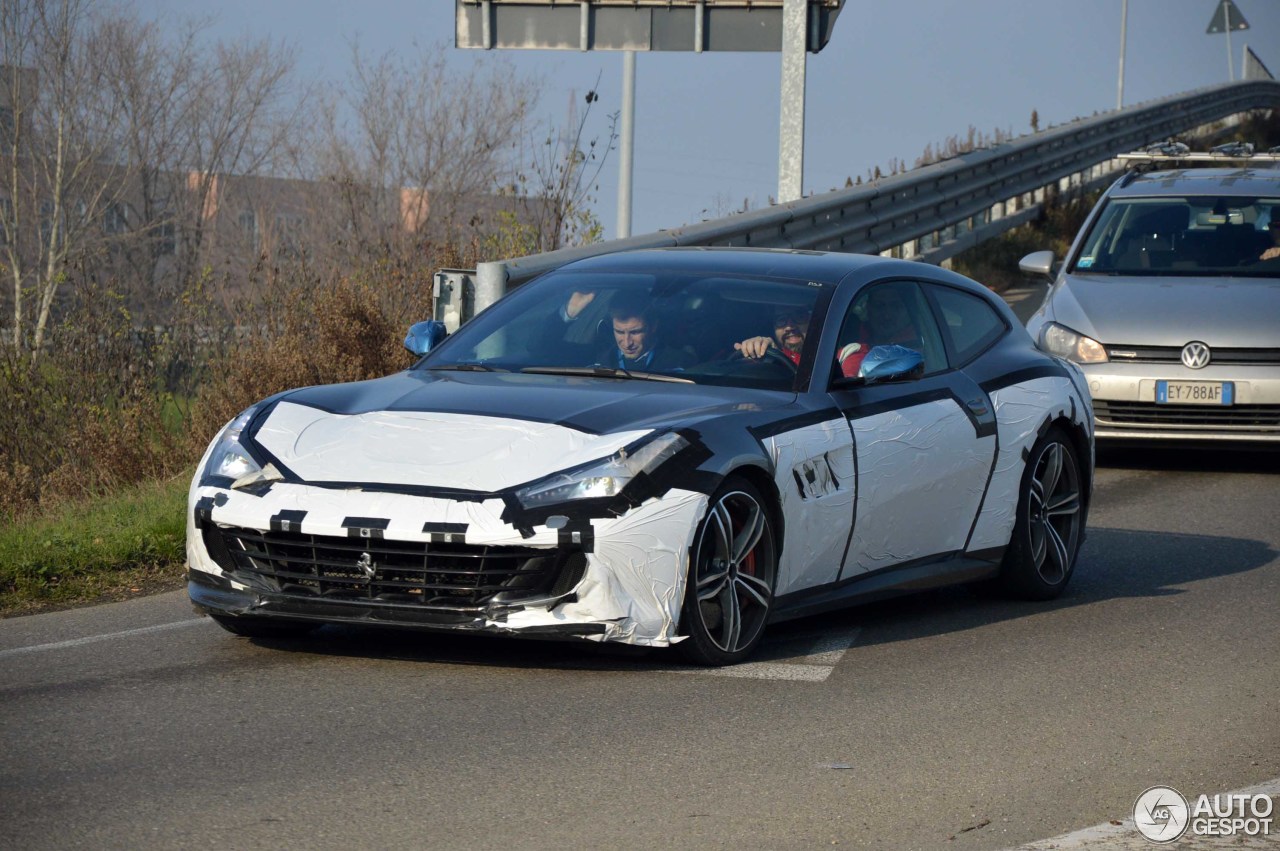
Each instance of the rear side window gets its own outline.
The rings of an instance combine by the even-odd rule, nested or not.
[[[1006,332],[1007,326],[1003,318],[983,299],[977,296],[947,287],[931,286],[930,290],[942,316],[942,330],[952,354],[952,366],[962,366],[978,356]]]

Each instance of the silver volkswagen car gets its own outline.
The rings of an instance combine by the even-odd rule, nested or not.
[[[1184,168],[1130,171],[1107,191],[1086,220],[1041,307],[1028,322],[1028,330],[1041,348],[1080,364],[1089,383],[1099,439],[1253,441],[1280,441],[1280,169],[1270,162],[1233,168]],[[1029,274],[1051,274],[1055,257],[1044,250],[1024,257],[1019,266]]]

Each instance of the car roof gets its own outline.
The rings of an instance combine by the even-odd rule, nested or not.
[[[837,284],[855,272],[860,280],[898,276],[949,283],[976,291],[985,291],[984,287],[957,274],[939,267],[913,261],[863,254],[785,249],[730,247],[677,247],[616,252],[578,260],[560,268],[565,271],[582,272],[652,272],[660,270],[675,273],[742,275],[785,278]]]
[[[892,261],[878,256],[788,249],[721,247],[678,247],[616,252],[583,259],[561,267],[566,271],[650,272],[655,271],[746,275],[789,278],[836,283],[852,272],[862,270]]]
[[[1280,195],[1280,168],[1195,168],[1146,172],[1124,179],[1109,193],[1109,197],[1148,197],[1192,195],[1197,196],[1239,196]]]

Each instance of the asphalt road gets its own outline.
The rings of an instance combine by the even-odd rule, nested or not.
[[[955,588],[787,624],[771,632],[758,662],[715,674],[684,668],[663,654],[612,655],[559,645],[329,627],[310,640],[269,643],[236,638],[192,614],[181,593],[0,622],[0,848],[445,848],[746,847],[1005,848],[1124,818],[1143,789],[1164,783],[1189,794],[1225,792],[1280,778],[1280,454],[1129,452],[1103,454],[1089,533],[1073,583],[1063,599],[1047,604],[1014,603]]]

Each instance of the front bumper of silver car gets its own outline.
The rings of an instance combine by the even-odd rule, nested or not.
[[[1082,366],[1093,400],[1097,438],[1108,440],[1124,439],[1149,441],[1198,440],[1280,443],[1280,365],[1258,365],[1212,364],[1200,369],[1190,369],[1178,363],[1125,362],[1113,360],[1104,364],[1087,364]],[[1171,404],[1157,398],[1159,382],[1193,382],[1200,385],[1229,385],[1230,404]]]

